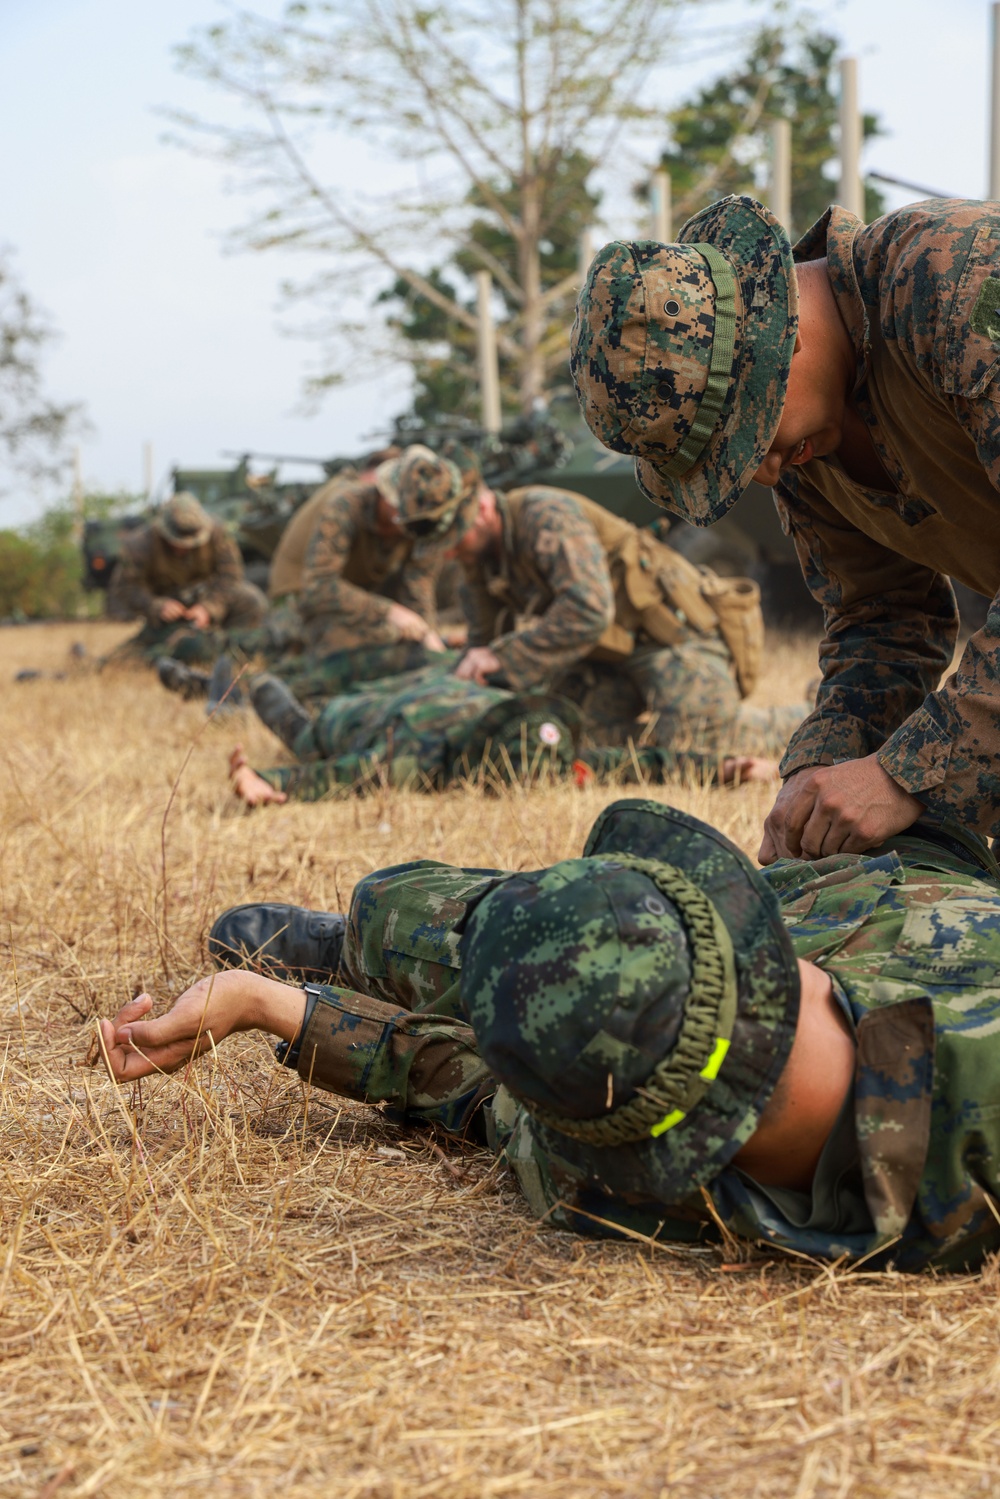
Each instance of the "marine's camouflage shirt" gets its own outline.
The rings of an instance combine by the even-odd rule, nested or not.
[[[615,616],[614,588],[606,556],[595,531],[568,493],[546,485],[527,488],[515,519],[502,494],[496,494],[503,527],[499,557],[482,559],[467,571],[461,599],[469,625],[469,646],[491,645],[512,687],[523,688],[549,683],[589,652]]]
[[[334,488],[323,507],[305,554],[299,608],[305,620],[327,620],[337,628],[337,649],[358,645],[389,643],[400,637],[386,617],[394,601],[406,605],[433,626],[436,617],[434,584],[442,562],[442,548],[402,537],[387,538],[379,534],[377,519],[378,492],[375,486],[358,483]]]
[[[826,638],[821,648],[823,676],[815,710],[791,739],[781,771],[876,753],[889,775],[933,810],[987,834],[1000,834],[1000,607],[995,600],[984,627],[969,640],[957,673],[939,688],[956,642],[957,612],[946,573],[993,598],[1000,580],[1000,204],[931,199],[867,224],[833,207],[794,248],[799,262],[827,256],[830,283],[857,357],[852,401],[867,427],[885,476],[876,489],[852,481],[835,456],[784,469],[775,495],[783,521],[793,537],[807,583],[825,610]]]
[[[924,840],[901,836],[892,850],[869,856],[839,855],[816,862],[784,861],[763,872],[778,897],[796,954],[825,968],[854,1024],[858,1050],[852,1108],[862,1199],[850,1233],[802,1217],[794,1222],[776,1200],[733,1166],[709,1184],[714,1213],[736,1234],[828,1259],[863,1259],[877,1266],[959,1268],[1000,1247],[1000,1219],[993,1205],[1000,1194],[1000,885],[968,861]],[[453,1086],[446,1051],[437,1053],[446,1083],[440,1089],[440,1122],[457,1128],[472,1088],[484,1093],[484,1074],[473,1066],[474,1041],[459,1001],[460,942],[470,902],[504,876],[502,871],[471,871],[421,863],[375,873],[355,891],[347,954],[352,982],[380,1001],[427,1014],[438,1046],[451,1023],[462,1080]],[[623,1192],[602,1171],[602,1153],[544,1129],[501,1087],[490,1109],[492,1141],[506,1157],[533,1209],[555,1225],[598,1236],[624,1231],[671,1240],[711,1239],[717,1231],[701,1197],[675,1204]],[[341,1086],[354,1068],[352,1096],[405,1102],[409,1048],[419,1040],[419,1022],[394,1061],[397,1042],[389,1013],[357,1049],[340,1058],[331,1085]],[[434,1087],[424,1082],[417,1104],[420,1119],[434,1118]],[[632,851],[648,856],[659,829],[655,814],[649,818],[649,840]]]
[[[114,571],[109,589],[109,608],[120,616],[139,615],[154,623],[160,623],[160,608],[166,600],[180,598],[185,603],[194,602],[193,590],[197,590],[197,601],[204,605],[215,624],[224,619],[237,589],[244,581],[243,563],[237,544],[220,522],[214,521],[209,539],[201,546],[185,549],[171,549],[154,526],[146,525],[123,539],[121,557]]]

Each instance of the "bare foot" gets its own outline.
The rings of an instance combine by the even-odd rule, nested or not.
[[[282,804],[287,801],[287,794],[277,790],[254,771],[247,761],[242,745],[237,745],[231,753],[229,761],[230,779],[235,795],[249,807],[271,803]]]
[[[778,765],[776,761],[764,757],[745,755],[725,757],[722,768],[722,782],[726,785],[731,785],[778,780]]]

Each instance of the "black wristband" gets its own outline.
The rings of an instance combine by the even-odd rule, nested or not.
[[[303,1038],[318,999],[322,992],[322,986],[306,984],[301,987],[306,996],[306,1003],[301,1025],[294,1042],[282,1040],[275,1045],[275,1054],[278,1064],[291,1069],[297,1068]]]

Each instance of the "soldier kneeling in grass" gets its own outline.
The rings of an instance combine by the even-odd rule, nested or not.
[[[612,803],[597,820],[580,858],[532,872],[461,868],[424,860],[375,872],[357,885],[347,918],[277,905],[240,905],[217,919],[208,944],[223,973],[196,982],[161,1019],[147,1020],[152,1000],[141,994],[101,1027],[105,1064],[118,1082],[175,1070],[238,1030],[261,1029],[280,1037],[277,1059],[307,1081],[348,1098],[382,1104],[405,1126],[433,1125],[486,1143],[508,1163],[534,1212],[557,1226],[596,1236],[635,1235],[694,1243],[728,1232],[822,1258],[904,1269],[970,1267],[1000,1246],[1000,1114],[1000,868],[976,834],[919,823],[872,854],[777,862],[762,873],[713,828],[668,806],[635,798]]]

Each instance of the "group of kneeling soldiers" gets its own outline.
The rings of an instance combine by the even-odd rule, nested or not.
[[[588,425],[608,447],[634,454],[643,492],[684,519],[710,525],[738,501],[751,478],[772,486],[826,625],[816,706],[794,733],[781,765],[785,783],[765,824],[759,871],[715,829],[654,799],[616,800],[601,813],[579,857],[536,871],[459,869],[425,860],[375,872],[357,884],[347,916],[274,905],[237,906],[216,920],[208,944],[220,973],[198,982],[157,1020],[143,994],[101,1025],[104,1061],[118,1081],[173,1070],[241,1028],[278,1036],[278,1060],[311,1083],[487,1144],[504,1156],[537,1215],[576,1232],[698,1242],[730,1232],[823,1259],[901,1268],[974,1266],[1000,1247],[1000,867],[985,839],[1000,837],[1000,598],[947,679],[959,625],[948,573],[988,596],[996,593],[1000,466],[1000,204],[942,200],[917,203],[867,225],[834,205],[795,247],[768,209],[748,197],[728,197],[696,214],[674,244],[614,242],[595,257],[580,297],[570,366]],[[431,757],[422,729],[445,694],[485,692],[481,751],[519,771],[578,735],[573,753],[615,757],[614,725],[634,757],[691,750],[723,758],[750,728],[784,739],[787,726],[757,721],[740,699],[752,683],[760,635],[752,594],[695,572],[663,544],[550,487],[493,495],[460,460],[411,449],[325,491],[276,616],[249,627],[234,568],[199,594],[154,581],[147,588],[151,631],[225,629],[229,651],[264,654],[273,669],[251,683],[255,703],[306,763],[286,773],[288,788],[312,792],[355,777],[366,754],[402,777],[440,783],[472,766],[458,733]],[[447,658],[432,618],[432,578],[449,557],[462,564],[468,648]],[[158,524],[170,555],[216,544],[192,502],[178,496]],[[402,665],[415,650],[423,669],[352,693],[348,649],[360,647]],[[121,587],[139,587],[141,559],[123,566]],[[184,662],[163,668],[178,686],[192,685]],[[235,766],[251,797],[262,793],[248,766]],[[314,718],[298,698],[330,698]]]
[[[686,766],[708,780],[773,776],[774,764],[759,753],[781,749],[806,708],[760,709],[743,702],[757,676],[764,637],[758,591],[748,580],[723,579],[692,565],[649,530],[640,530],[579,494],[540,484],[497,493],[484,484],[475,453],[455,442],[442,453],[417,444],[329,481],[291,519],[272,562],[268,600],[243,578],[237,546],[190,494],[175,495],[126,545],[111,585],[111,609],[144,616],[146,623],[129,648],[156,660],[163,683],[186,694],[222,695],[237,661],[251,664],[245,686],[258,713],[302,763],[258,776],[238,756],[232,770],[236,792],[249,802],[320,796],[337,784],[357,784],[376,772],[393,783],[438,786],[476,773],[527,776],[540,769],[657,778]],[[458,575],[464,649],[448,650],[437,623],[437,588],[445,568]]]

